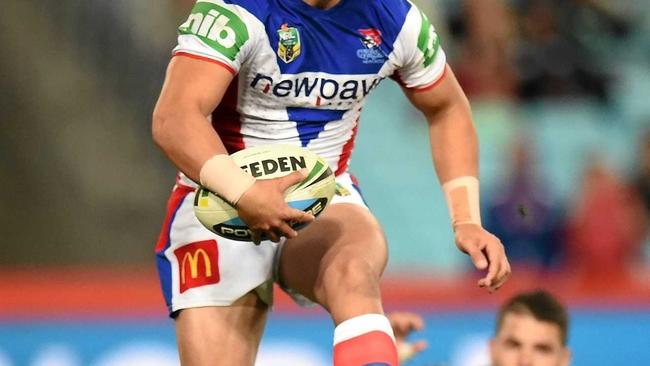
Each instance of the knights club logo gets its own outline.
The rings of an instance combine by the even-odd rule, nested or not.
[[[301,52],[301,48],[300,35],[297,28],[293,27],[289,27],[287,23],[281,25],[281,28],[277,31],[279,38],[277,54],[285,63],[289,63],[295,60],[299,56]]]
[[[359,33],[363,36],[362,42],[366,48],[370,49],[379,47],[382,44],[381,33],[378,29],[372,28],[365,29],[358,29]]]
[[[361,41],[364,47],[364,48],[357,50],[357,57],[361,59],[364,64],[380,64],[384,63],[387,57],[379,46],[382,44],[381,32],[377,29],[373,28],[358,29],[361,36]]]

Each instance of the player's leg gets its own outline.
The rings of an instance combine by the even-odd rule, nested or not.
[[[186,366],[253,366],[266,320],[268,306],[252,291],[230,306],[224,307],[207,307],[193,308],[182,310],[175,320],[177,340],[181,365]]]
[[[387,262],[387,251],[384,236],[377,222],[367,209],[353,204],[336,204],[329,207],[318,220],[302,231],[296,239],[289,240],[283,247],[280,259],[280,277],[283,284],[325,307],[330,313],[337,324],[354,316],[369,313],[379,313],[383,311],[380,298],[379,279]]]
[[[175,320],[179,351],[183,365],[230,366],[252,366],[266,318],[267,306],[271,299],[270,294],[274,259],[277,249],[276,243],[266,242],[256,246],[218,237],[203,227],[193,213],[194,188],[177,184],[168,203],[168,212],[156,247],[157,261],[163,294],[170,313],[177,316]]]
[[[360,366],[375,362],[390,365],[397,365],[397,357],[392,330],[390,323],[384,315],[380,297],[379,280],[387,261],[387,250],[385,238],[378,223],[368,209],[356,204],[345,203],[331,205],[318,220],[302,231],[298,237],[285,243],[280,258],[280,281],[286,286],[325,307],[330,313],[336,325],[335,333],[334,366]]]

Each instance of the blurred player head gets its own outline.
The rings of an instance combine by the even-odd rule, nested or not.
[[[568,366],[570,362],[570,352],[566,345],[567,341],[568,316],[565,308],[553,297],[545,291],[537,291],[528,293],[519,294],[507,302],[501,309],[498,315],[496,333],[490,344],[490,351],[493,366]]]

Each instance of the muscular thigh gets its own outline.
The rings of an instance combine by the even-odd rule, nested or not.
[[[251,292],[229,306],[219,307],[213,306],[184,309],[178,315],[175,322],[180,359],[183,366],[249,366],[253,365],[266,320],[267,305],[259,299],[255,293]]]
[[[384,270],[387,260],[387,251],[386,242],[380,225],[368,209],[356,204],[343,203],[331,205],[314,223],[301,231],[297,238],[287,241],[282,250],[279,269],[282,283],[293,290],[297,291],[311,300],[325,306],[313,291],[320,275],[326,268],[352,259],[367,262],[376,272],[378,278]]]

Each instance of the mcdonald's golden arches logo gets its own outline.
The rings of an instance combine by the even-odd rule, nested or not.
[[[218,283],[220,279],[218,264],[218,249],[216,240],[206,240],[185,245],[174,250],[178,263],[180,294],[191,288]]]

